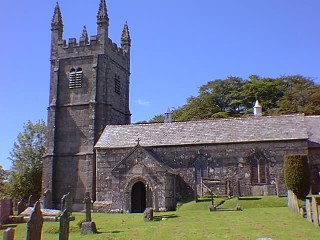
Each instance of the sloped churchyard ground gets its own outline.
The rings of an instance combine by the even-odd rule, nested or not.
[[[254,240],[258,238],[267,237],[275,240],[298,239],[311,240],[320,239],[320,229],[290,210],[287,206],[287,199],[275,197],[248,197],[250,198],[231,199],[217,207],[217,211],[209,212],[211,201],[188,202],[180,205],[176,212],[156,213],[153,221],[143,221],[143,214],[92,214],[92,220],[96,222],[98,234],[81,235],[81,230],[79,224],[85,217],[84,213],[72,213],[77,217],[75,221],[70,222],[70,240],[119,239],[217,239],[227,239]],[[53,222],[45,222],[42,231],[42,239],[49,240],[54,240],[58,239],[58,235],[59,223]],[[26,239],[26,224],[18,224],[15,230],[15,240]],[[235,211],[235,205],[240,204],[242,211]],[[216,198],[215,203],[222,202]],[[3,230],[0,231],[2,237]]]

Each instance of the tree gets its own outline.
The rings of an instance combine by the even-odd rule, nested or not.
[[[255,75],[249,76],[249,80],[245,82],[243,94],[245,97],[245,106],[248,113],[252,113],[252,104],[255,100],[259,100],[263,107],[264,111],[270,114],[278,107],[277,103],[284,93],[283,94],[282,88],[281,81],[276,79],[268,78],[261,78]]]
[[[278,78],[281,82],[282,86],[283,96],[279,101],[279,106],[278,111],[282,114],[299,113],[312,114],[311,110],[305,111],[309,108],[310,110],[310,105],[313,107],[317,107],[311,101],[318,99],[310,99],[314,92],[317,87],[311,79],[299,75],[295,75],[291,76]]]
[[[7,177],[7,170],[6,172],[0,164],[0,198],[4,197],[6,195],[5,188]]]
[[[12,162],[12,167],[9,173],[9,178],[8,187],[9,195],[14,198],[20,199],[22,198],[27,199],[30,195],[34,195],[35,197],[39,198],[41,194],[42,178],[42,157],[45,153],[46,133],[46,127],[44,121],[41,120],[34,124],[30,120],[25,124],[23,128],[23,132],[19,133],[17,140],[14,144],[13,150],[10,152],[10,156],[9,158]]]
[[[310,185],[309,170],[307,155],[291,154],[290,155],[286,155],[284,161],[284,176],[286,187],[290,190],[300,199],[304,199],[308,193],[310,189]]]
[[[288,76],[284,76],[276,78],[263,78],[256,75],[251,75],[247,80],[237,77],[228,77],[225,79],[219,79],[210,81],[199,88],[198,96],[189,97],[186,104],[173,111],[173,119],[176,121],[182,121],[227,117],[231,117],[251,115],[254,102],[257,100],[262,104],[264,115],[270,115],[300,113],[308,115],[320,114],[320,85],[317,85],[309,78],[298,75]],[[161,121],[164,116],[160,115],[154,117],[151,121]]]

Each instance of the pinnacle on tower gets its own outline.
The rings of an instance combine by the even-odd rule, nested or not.
[[[108,17],[106,4],[105,0],[101,0],[100,2],[97,18],[97,22],[98,24],[105,23],[109,24],[109,19]]]
[[[82,34],[80,38],[80,42],[84,42],[87,43],[88,41],[88,33],[85,25],[83,28],[83,30]]]
[[[58,29],[63,27],[62,15],[60,9],[58,2],[57,3],[57,4],[55,8],[54,13],[51,24],[53,30],[54,29]]]
[[[130,48],[131,44],[131,39],[130,37],[129,30],[127,22],[126,22],[123,29],[121,37],[121,44],[122,48],[124,46],[129,46]]]

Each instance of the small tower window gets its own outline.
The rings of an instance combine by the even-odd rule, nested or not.
[[[83,73],[82,68],[78,67],[76,71],[73,67],[70,71],[69,74],[69,88],[72,89],[77,88],[81,88],[82,86],[82,79]]]
[[[120,82],[120,76],[116,75],[115,76],[114,81],[115,79],[115,93],[120,94],[121,87]]]

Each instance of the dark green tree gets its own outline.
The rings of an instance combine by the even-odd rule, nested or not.
[[[257,100],[262,104],[263,110],[263,114],[268,115],[290,114],[297,113],[303,113],[307,115],[311,115],[320,114],[320,86],[316,84],[309,78],[298,75],[278,77],[279,78],[263,78],[256,75],[251,75],[246,81],[238,77],[229,77],[223,80],[221,79],[210,81],[199,88],[198,96],[189,97],[185,105],[173,111],[173,119],[176,121],[182,121],[226,117],[231,117],[251,115],[254,102]],[[154,117],[151,121],[162,121],[164,117],[162,114]]]
[[[284,161],[284,176],[285,182],[287,189],[292,191],[299,199],[304,199],[308,193],[310,189],[310,178],[308,160],[307,155],[291,154],[290,155],[286,155]]]
[[[199,88],[199,95],[196,97],[189,97],[187,100],[187,104],[173,111],[173,116],[174,120],[179,121],[194,120],[221,117],[237,116],[243,114],[244,110],[244,105],[243,86],[244,82],[241,78],[235,77],[229,77],[224,80],[219,80],[211,81],[204,85]]]
[[[278,112],[282,114],[299,113],[304,113],[307,115],[319,114],[319,107],[318,103],[320,102],[319,85],[317,85],[310,79],[299,75],[292,76],[277,78],[281,81],[283,96],[279,101],[279,105]]]
[[[310,115],[320,115],[320,86],[318,85],[316,85],[309,89],[308,94],[308,99],[306,105],[305,105],[303,110],[305,114]]]
[[[46,134],[46,127],[45,122],[41,120],[34,124],[30,120],[25,124],[23,128],[23,132],[19,133],[17,140],[14,144],[13,150],[10,152],[10,156],[9,158],[12,162],[12,166],[9,172],[8,192],[11,197],[19,199],[23,198],[26,199],[31,195],[33,195],[39,198],[41,194],[42,176],[42,158],[45,152]]]
[[[6,195],[5,187],[7,178],[7,171],[3,169],[3,168],[0,164],[0,198],[5,197]]]
[[[244,86],[243,93],[245,100],[245,104],[246,112],[250,114],[252,111],[252,105],[257,99],[261,103],[265,112],[269,114],[273,112],[278,108],[277,104],[279,100],[283,95],[281,81],[276,79],[268,78],[261,78],[255,75],[249,76],[249,80],[245,82]]]

